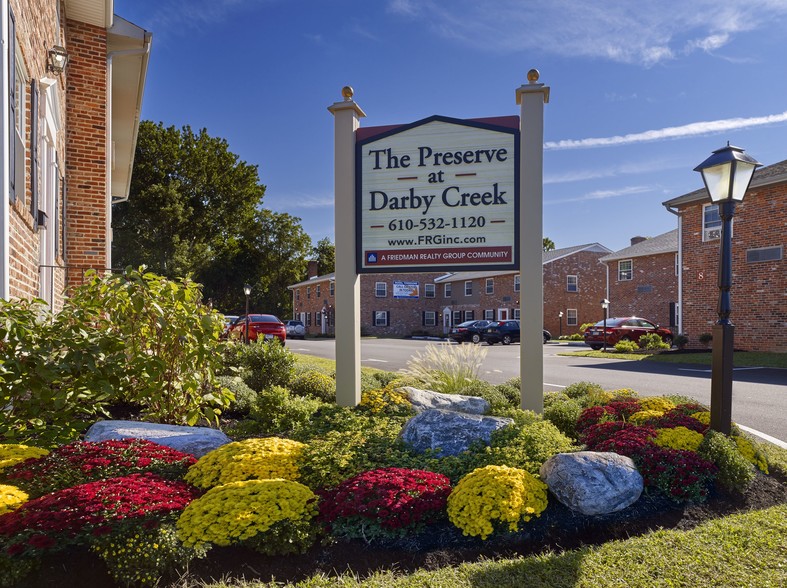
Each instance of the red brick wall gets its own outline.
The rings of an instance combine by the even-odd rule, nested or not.
[[[544,326],[556,339],[560,332],[560,324],[559,311],[563,311],[562,326],[562,335],[569,335],[580,332],[580,326],[584,323],[595,322],[603,318],[600,302],[605,297],[606,287],[606,269],[599,259],[608,253],[597,253],[586,251],[581,251],[572,255],[558,259],[544,265]],[[567,275],[577,275],[577,292],[567,292]],[[568,309],[577,309],[577,324],[573,326],[568,324]]]
[[[109,262],[107,258],[107,126],[107,32],[102,28],[68,20],[67,36],[69,56],[66,127],[67,179],[67,243],[66,260],[69,265],[81,267],[106,268]],[[77,283],[81,278],[80,272],[72,272],[71,283]]]
[[[670,310],[670,303],[678,303],[678,278],[675,271],[677,254],[673,252],[632,258],[632,280],[618,280],[618,260],[609,262],[609,283],[610,317],[638,316],[665,326],[670,326],[671,321]]]
[[[731,293],[732,303],[731,319],[735,326],[735,348],[755,351],[787,352],[787,261],[784,257],[787,253],[787,182],[748,191],[743,203],[738,204],[733,222],[732,255],[733,272]],[[702,242],[702,203],[695,203],[682,208],[683,236],[683,325],[691,347],[699,347],[698,336],[703,333],[710,333],[717,319],[718,289],[719,240]],[[778,261],[748,263],[746,257],[747,249],[779,246],[783,248],[782,259]]]

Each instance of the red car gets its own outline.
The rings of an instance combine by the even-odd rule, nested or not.
[[[286,327],[284,323],[275,316],[268,314],[248,314],[248,341],[255,341],[260,337],[266,340],[277,338],[284,344],[286,340]],[[229,338],[242,341],[245,340],[246,326],[246,315],[241,315],[228,328]]]
[[[607,318],[606,323],[606,347],[612,347],[620,341],[631,341],[638,343],[641,336],[648,334],[655,333],[659,335],[665,343],[671,345],[673,340],[673,334],[669,329],[661,327],[647,320],[637,317],[625,317],[621,318]],[[586,329],[584,333],[585,344],[596,350],[602,349],[605,341],[604,332],[604,321],[600,321]]]

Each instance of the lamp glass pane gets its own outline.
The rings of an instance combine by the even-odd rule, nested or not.
[[[756,167],[755,165],[746,162],[738,161],[734,179],[732,197],[733,200],[738,201],[742,201]]]
[[[726,162],[722,164],[700,170],[711,198],[712,202],[719,202],[727,199],[730,185],[730,174],[732,166],[731,162]]]

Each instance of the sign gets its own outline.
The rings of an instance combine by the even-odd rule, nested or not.
[[[434,116],[417,122],[372,135],[356,142],[356,217],[357,273],[452,271],[518,269],[519,151],[519,127]]]
[[[393,297],[396,299],[419,299],[419,282],[413,282],[393,281]]]

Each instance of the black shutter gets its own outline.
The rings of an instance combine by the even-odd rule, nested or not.
[[[386,315],[385,326],[390,326],[390,311],[386,311]]]
[[[54,245],[54,263],[58,259],[59,251],[59,241],[60,229],[59,225],[60,213],[60,185],[61,179],[60,175],[59,162],[57,151],[55,151],[55,164],[54,179],[55,183],[54,196],[54,210],[51,211],[53,218],[50,224],[51,229],[54,233],[53,243]]]
[[[62,221],[61,240],[62,241],[61,250],[61,255],[65,264],[66,262],[67,228],[67,199],[66,178],[64,175],[61,182]]]
[[[376,311],[372,311],[372,318],[371,325],[372,327],[376,326]]]
[[[39,158],[38,141],[38,88],[35,80],[31,80],[31,197],[30,210],[33,217],[33,222],[34,230],[38,230],[38,191],[39,187],[38,182]]]
[[[16,171],[16,117],[16,63],[15,52],[16,48],[15,25],[15,19],[9,4],[9,33],[8,44],[9,74],[8,84],[9,90],[9,98],[10,116],[8,132],[9,140],[9,168],[8,172],[9,184],[9,198],[11,203],[16,202],[16,179],[15,175]]]
[[[422,311],[422,326],[426,326],[426,311]]]

